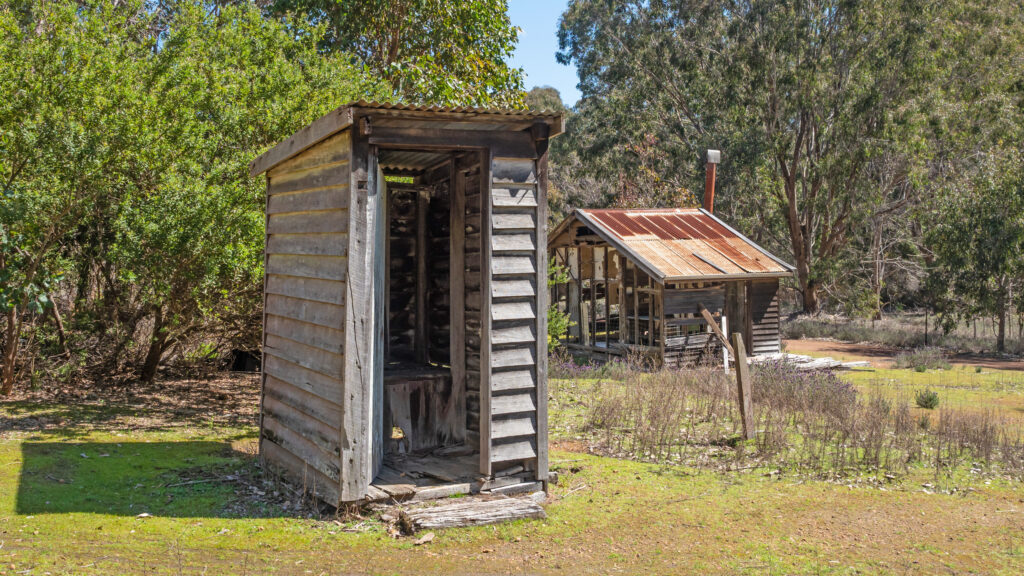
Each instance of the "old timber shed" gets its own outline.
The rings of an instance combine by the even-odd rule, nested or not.
[[[338,504],[393,496],[406,484],[473,482],[474,490],[520,483],[533,489],[547,480],[546,303],[546,177],[548,140],[564,130],[558,114],[488,109],[422,107],[360,102],[344,105],[309,125],[250,163],[250,173],[267,175],[266,263],[260,458],[291,476],[322,500]]]
[[[568,269],[569,281],[551,288],[551,301],[572,320],[565,342],[569,350],[600,359],[634,354],[654,360],[657,365],[677,367],[702,363],[728,364],[730,359],[716,334],[742,333],[745,349],[755,356],[780,352],[778,293],[780,278],[792,276],[793,268],[714,216],[714,168],[719,153],[709,150],[708,176],[703,208],[631,210],[577,209],[551,233],[549,256]]]

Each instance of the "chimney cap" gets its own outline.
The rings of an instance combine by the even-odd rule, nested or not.
[[[718,150],[709,149],[707,152],[707,163],[716,164],[720,163],[721,152]]]

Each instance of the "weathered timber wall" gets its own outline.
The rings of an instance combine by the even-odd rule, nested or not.
[[[263,392],[261,406],[260,453],[265,462],[281,468],[299,484],[328,502],[339,501],[340,465],[339,429],[345,356],[343,332],[347,262],[350,188],[350,138],[346,130],[268,171],[264,329]]]

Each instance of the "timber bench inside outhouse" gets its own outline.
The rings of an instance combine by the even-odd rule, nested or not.
[[[393,498],[418,490],[470,485],[473,491],[537,489],[547,480],[546,356],[546,166],[548,140],[563,131],[560,115],[491,109],[419,107],[361,102],[340,106],[251,162],[251,174],[267,174],[266,264],[260,458],[304,486],[305,491],[334,504]]]

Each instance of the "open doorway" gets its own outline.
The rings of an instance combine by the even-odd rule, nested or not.
[[[478,474],[480,410],[480,239],[482,154],[478,152],[431,150],[379,149],[378,162],[385,177],[385,302],[383,340],[384,371],[383,428],[384,464],[374,486],[394,486],[402,482],[428,486],[445,481],[468,481]]]

